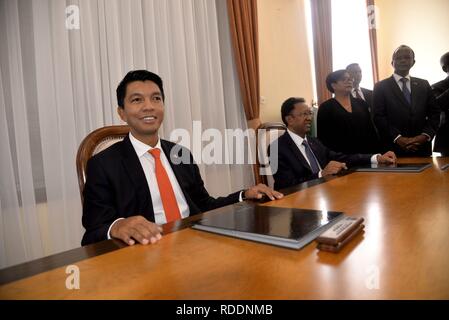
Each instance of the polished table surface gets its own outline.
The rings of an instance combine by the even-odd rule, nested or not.
[[[449,170],[440,170],[441,165],[449,163],[449,158],[431,158],[427,159],[402,159],[401,162],[431,162],[433,166],[420,173],[351,173],[293,193],[277,201],[269,202],[263,205],[341,211],[351,216],[365,217],[365,232],[354,239],[338,254],[317,251],[315,241],[298,251],[199,231],[188,228],[165,235],[161,241],[155,245],[128,247],[73,263],[80,269],[80,290],[68,290],[65,285],[68,275],[64,266],[0,286],[0,299],[9,299],[449,299]]]

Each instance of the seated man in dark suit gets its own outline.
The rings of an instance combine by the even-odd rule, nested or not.
[[[333,151],[324,146],[318,139],[307,136],[311,128],[313,113],[302,98],[289,98],[282,104],[281,111],[281,116],[283,121],[287,127],[287,131],[273,143],[277,143],[277,170],[273,169],[275,182],[274,186],[277,190],[291,186],[310,180],[338,173],[349,166],[380,163],[391,164],[395,163],[396,157],[394,153],[390,151],[383,155],[377,154],[345,154]],[[270,162],[276,161],[276,154],[270,154]]]
[[[260,199],[265,193],[270,199],[281,198],[281,194],[262,184],[232,194],[226,197],[214,198],[210,196],[205,188],[198,168],[190,152],[181,146],[159,138],[158,131],[164,118],[164,92],[161,77],[146,70],[129,71],[117,88],[118,112],[122,120],[130,126],[130,133],[125,139],[92,157],[87,164],[82,221],[86,231],[82,241],[83,245],[111,238],[117,238],[132,246],[136,242],[143,244],[154,243],[160,239],[162,230],[159,225],[168,222],[247,199]],[[184,155],[188,156],[184,162]]]
[[[362,71],[358,63],[352,63],[347,66],[346,69],[350,75],[353,79],[353,88],[352,93],[351,93],[354,98],[356,98],[364,100],[368,104],[370,112],[371,112],[372,108],[372,90],[360,87],[360,83],[362,79]]]
[[[429,83],[422,79],[410,77],[409,72],[415,62],[414,52],[410,47],[403,45],[395,50],[392,57],[392,64],[394,68],[394,73],[391,77],[378,82],[375,86],[373,92],[373,119],[379,134],[386,148],[394,150],[398,156],[430,156],[432,152],[431,147],[431,141],[434,137],[439,124],[440,111]]]
[[[449,156],[449,51],[441,57],[440,62],[441,66],[443,70],[448,76],[443,80],[439,82],[432,85],[432,89],[435,96],[438,104],[441,109],[441,125],[437,132],[435,139],[434,150],[436,152],[440,152],[442,156]]]

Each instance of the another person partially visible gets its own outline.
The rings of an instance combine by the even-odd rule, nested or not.
[[[346,69],[352,78],[353,80],[353,88],[351,93],[354,98],[357,98],[365,101],[366,102],[369,109],[371,112],[372,106],[372,90],[370,90],[366,88],[360,87],[360,83],[362,79],[362,71],[358,63],[352,63],[347,66]]]
[[[396,162],[396,155],[392,152],[388,152],[384,154],[345,154],[340,152],[336,152],[323,145],[318,139],[307,136],[311,129],[313,113],[303,98],[292,98],[285,100],[281,108],[281,114],[282,120],[287,127],[287,131],[275,141],[273,143],[277,143],[277,168],[273,168],[275,184],[275,189],[280,189],[292,186],[306,181],[339,173],[342,170],[355,165],[365,165],[381,163],[384,164],[392,164]],[[275,156],[273,153],[270,160],[272,164]]]
[[[399,156],[409,157],[418,156],[428,156],[432,155],[431,141],[435,135],[439,125],[440,111],[428,81],[410,76],[409,72],[415,63],[415,56],[413,51],[409,46],[402,45],[394,51],[392,58],[392,64],[395,73],[390,77],[379,82],[375,86],[373,92],[373,119],[379,134],[386,148],[391,149]]]
[[[441,66],[443,70],[448,76],[443,80],[432,85],[432,89],[435,96],[438,104],[441,109],[441,120],[440,127],[437,132],[435,139],[434,150],[436,152],[440,152],[442,156],[449,156],[449,51],[441,57],[440,62]]]
[[[353,81],[349,73],[345,70],[339,70],[329,74],[326,79],[326,84],[329,91],[334,93],[334,97],[322,103],[319,107],[317,117],[317,136],[324,145],[332,150],[348,154],[355,153],[376,153],[381,151],[380,142],[375,129],[369,112],[367,103],[363,100],[355,98],[351,95]]]

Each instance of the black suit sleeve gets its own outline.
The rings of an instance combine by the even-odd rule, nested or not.
[[[440,93],[435,90],[432,91],[436,94],[435,95],[437,103],[440,107],[442,111],[448,112],[449,110],[449,89],[446,89],[444,92]]]
[[[221,197],[215,198],[210,196],[204,185],[199,169],[197,165],[194,161],[193,157],[190,153],[191,168],[192,172],[192,180],[194,184],[190,190],[187,190],[192,199],[202,212],[215,209],[221,207],[235,203],[239,201],[239,196],[241,191],[234,192],[229,195],[225,197]]]
[[[301,183],[318,178],[318,174],[312,174],[301,176],[297,175],[297,174],[293,169],[292,165],[284,157],[279,157],[278,169],[274,176],[275,184],[274,186],[275,190],[280,190],[284,188],[300,184]]]
[[[363,165],[370,164],[371,160],[372,154],[347,154],[340,152],[336,152],[328,148],[322,144],[320,140],[316,139],[311,139],[309,138],[312,148],[320,162],[323,170],[329,162],[333,160],[334,161],[342,162],[346,163],[349,167],[359,165]]]
[[[107,239],[107,232],[110,226],[118,217],[116,210],[113,206],[114,200],[114,196],[107,178],[104,168],[97,159],[91,158],[88,162],[86,170],[86,174],[87,178],[83,194],[84,196],[82,223],[86,231],[82,240],[82,245],[101,241]]]
[[[432,138],[434,137],[439,126],[440,114],[441,111],[433,93],[430,85],[426,80],[425,82],[427,98],[427,102],[426,117],[427,119],[424,127],[423,132],[427,134]]]
[[[294,152],[290,146],[295,142],[289,140],[291,139],[287,133],[286,133],[269,146],[270,162],[275,182],[275,189],[278,190],[305,182],[319,177],[318,173],[312,174],[310,167],[301,161],[294,153]],[[369,164],[370,162],[371,155],[367,154],[353,154],[347,155],[339,152],[335,152],[324,146],[318,139],[309,137],[308,139],[310,146],[314,153],[322,169],[324,169],[330,160],[345,162],[350,166],[356,165]],[[277,167],[273,165],[275,155],[270,152],[271,146],[276,143],[278,144]]]

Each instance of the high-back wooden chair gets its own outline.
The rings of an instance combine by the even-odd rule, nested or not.
[[[256,171],[256,183],[263,183],[267,185],[272,188],[274,187],[274,180],[271,171],[268,154],[267,152],[268,146],[285,132],[287,128],[283,123],[277,122],[267,122],[262,124],[261,124],[257,130],[257,144]]]
[[[83,199],[83,192],[86,178],[85,173],[87,163],[90,158],[94,155],[109,147],[117,142],[122,141],[129,132],[131,128],[127,125],[116,125],[112,126],[106,126],[95,130],[85,137],[78,149],[76,160],[76,164],[79,187],[82,201]]]

